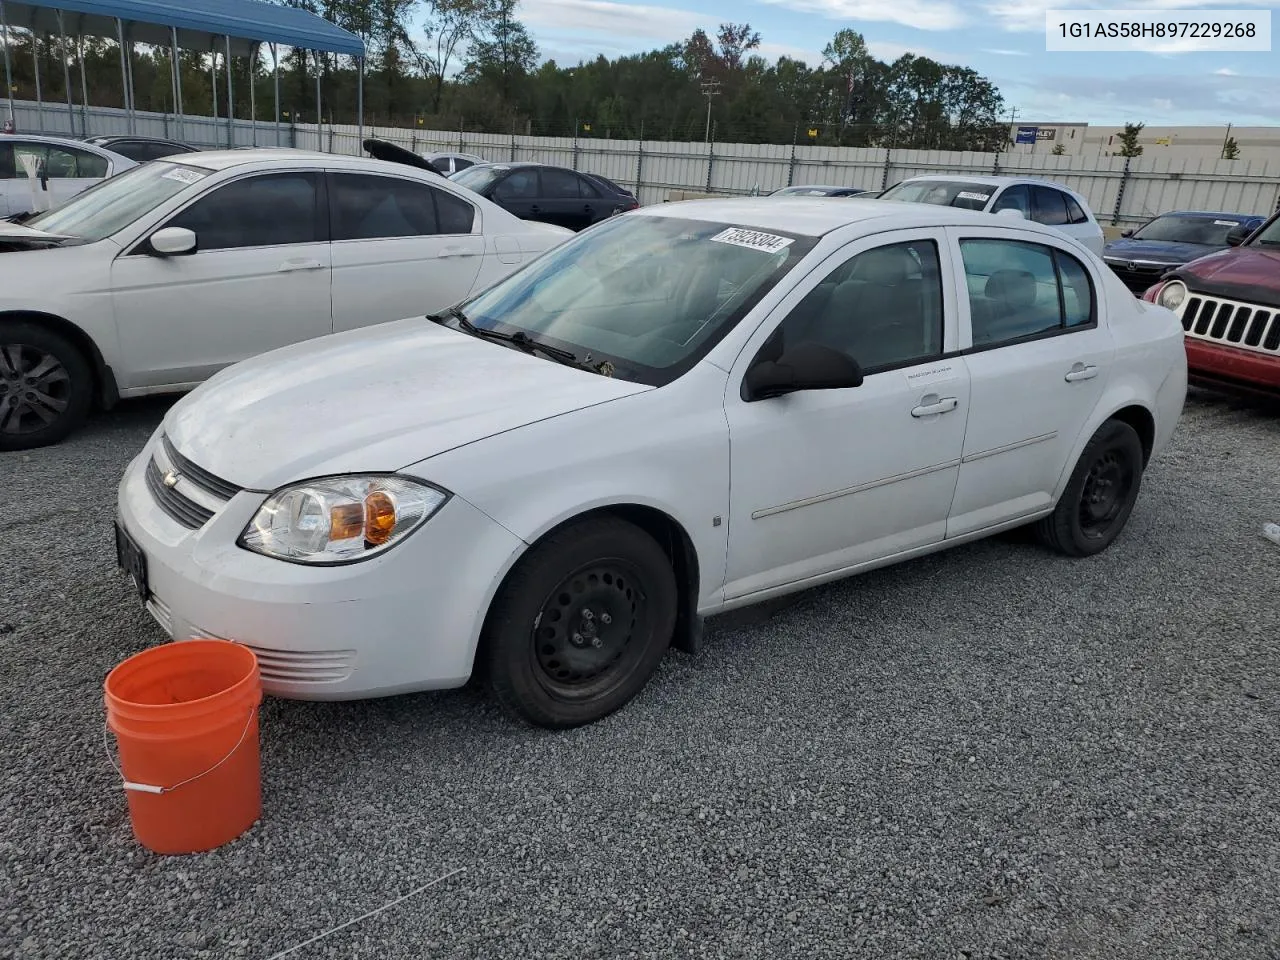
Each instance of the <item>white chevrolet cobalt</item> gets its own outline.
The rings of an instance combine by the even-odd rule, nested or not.
[[[507,709],[535,724],[560,728],[596,721],[637,695],[670,645],[690,646],[704,616],[1031,523],[1048,545],[1074,557],[1099,553],[1116,538],[1134,507],[1145,465],[1170,441],[1187,391],[1182,329],[1172,311],[1138,300],[1082,245],[1049,227],[950,208],[896,203],[823,204],[803,199],[741,199],[658,205],[599,224],[470,300],[437,315],[324,337],[234,365],[177,403],[127,471],[119,490],[118,557],[154,616],[174,639],[220,636],[254,648],[269,693],[305,699],[349,699],[460,685],[479,669]]]
[[[80,424],[93,406],[109,407],[119,398],[185,391],[234,362],[281,346],[344,330],[436,311],[499,279],[571,235],[566,228],[524,221],[437,174],[378,160],[282,149],[187,153],[137,166],[22,224],[0,224],[0,452],[57,443]]]

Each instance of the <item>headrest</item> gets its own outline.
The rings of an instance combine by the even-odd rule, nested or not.
[[[904,282],[911,273],[918,269],[918,264],[907,250],[899,245],[865,251],[854,260],[850,278],[866,282],[887,285],[896,285]]]
[[[985,287],[985,295],[988,299],[1004,301],[1007,306],[1014,309],[1024,309],[1033,305],[1037,297],[1037,286],[1034,274],[1024,270],[999,270],[990,275]]]

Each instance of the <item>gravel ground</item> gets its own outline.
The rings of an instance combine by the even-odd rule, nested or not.
[[[1174,446],[1153,465],[1126,535],[1099,559],[1071,562],[1005,537],[803,594],[792,603],[711,622],[703,654],[672,654],[644,695],[625,711],[591,728],[556,735],[517,726],[471,690],[356,704],[266,703],[263,717],[264,819],[241,840],[205,856],[160,859],[136,846],[102,742],[101,684],[109,667],[160,638],[113,565],[109,529],[117,477],[164,411],[162,403],[127,404],[60,448],[0,456],[0,696],[3,700],[0,955],[51,958],[333,958],[832,957],[1077,958],[1276,957],[1280,950],[1280,604],[1280,552],[1259,533],[1264,521],[1280,518],[1280,417],[1274,409],[1208,396],[1192,397]],[[431,888],[322,940],[299,944],[459,869]]]

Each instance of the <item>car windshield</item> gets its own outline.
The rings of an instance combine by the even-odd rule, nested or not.
[[[1252,240],[1249,245],[1280,246],[1280,217],[1274,217]]]
[[[780,231],[738,227],[733,224],[654,215],[621,217],[606,221],[559,246],[461,307],[474,326],[510,333],[525,333],[534,341],[566,350],[595,367],[607,361],[613,376],[655,386],[667,384],[694,366],[816,243],[818,239]]]
[[[116,233],[156,207],[210,175],[211,171],[197,167],[162,161],[154,161],[131,169],[117,176],[109,178],[77,195],[61,206],[30,219],[23,225],[57,235],[74,237],[89,242],[101,240]]]
[[[1135,232],[1131,238],[1137,240],[1196,244],[1216,246],[1226,246],[1229,231],[1240,224],[1241,220],[1211,216],[1183,216],[1167,215],[1156,218]]]
[[[900,182],[882,193],[878,199],[893,201],[924,203],[951,206],[966,209],[983,210],[998,187],[992,184],[929,179]]]
[[[475,192],[480,192],[506,171],[507,167],[484,165],[474,165],[454,174],[449,178],[460,185]]]

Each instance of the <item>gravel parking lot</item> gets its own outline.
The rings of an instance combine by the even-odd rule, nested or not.
[[[266,703],[263,716],[264,820],[240,841],[201,857],[155,858],[132,841],[122,793],[103,750],[102,680],[112,665],[161,637],[114,566],[110,525],[118,476],[164,412],[164,403],[127,403],[60,447],[0,457],[0,694],[3,699],[0,954],[6,957],[290,958],[875,957],[1275,957],[1280,950],[1280,551],[1259,534],[1264,520],[1280,520],[1280,414],[1259,404],[1193,395],[1174,446],[1153,465],[1127,533],[1101,558],[1069,562],[1012,537],[986,542],[803,594],[792,603],[714,620],[701,655],[671,654],[647,692],[629,708],[594,727],[556,734],[519,727],[472,690],[355,704]],[[312,943],[306,941],[457,870],[462,871],[384,911]]]

